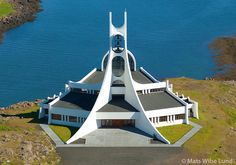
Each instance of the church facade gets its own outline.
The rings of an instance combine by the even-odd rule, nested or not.
[[[158,132],[157,127],[179,124],[189,124],[189,117],[193,117],[198,118],[198,103],[185,96],[173,92],[173,85],[168,81],[161,82],[155,78],[142,67],[137,68],[135,56],[127,49],[127,14],[125,11],[124,16],[124,24],[120,27],[115,27],[112,22],[112,13],[109,13],[109,50],[104,56],[102,60],[100,69],[95,68],[79,81],[76,82],[70,81],[65,85],[65,91],[57,96],[50,97],[40,104],[39,118],[48,117],[48,124],[55,124],[72,126],[80,128],[67,142],[67,145],[84,136],[101,127],[107,127],[118,128],[126,126],[135,127],[151,135],[156,137],[163,142],[169,144],[169,141]]]

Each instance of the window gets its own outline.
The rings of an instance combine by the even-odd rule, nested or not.
[[[87,89],[75,88],[71,88],[71,91],[77,93],[87,93],[88,92]]]
[[[167,121],[167,116],[161,116],[159,119],[160,123],[161,122]]]
[[[157,123],[155,121],[155,117],[153,117],[153,121],[152,119],[153,123]]]
[[[115,35],[112,39],[112,50],[116,53],[121,53],[124,49],[124,37],[120,35]]]
[[[165,88],[153,88],[155,89],[150,89],[150,93],[162,92],[165,91]]]
[[[73,116],[69,116],[69,122],[77,122],[77,117]]]
[[[120,80],[115,80],[114,82],[113,80],[112,87],[125,87],[124,82]]]
[[[134,63],[135,59],[129,54],[128,53],[128,58],[131,72],[132,71],[136,70],[135,69],[134,66],[135,68],[135,61]],[[103,70],[106,70],[108,60],[108,56],[107,54],[103,62]]]
[[[149,119],[152,123],[152,118],[150,118]]]
[[[99,94],[99,90],[94,90],[94,94],[98,95]]]
[[[120,56],[117,56],[113,58],[112,61],[112,71],[114,75],[114,76],[119,77],[123,75],[125,67],[125,63],[124,59]]]
[[[45,109],[45,114],[48,115],[48,109]]]
[[[175,118],[176,120],[185,119],[185,114],[177,114],[179,115],[175,115]]]
[[[158,117],[156,117],[156,121],[158,124],[159,120],[158,122]]]
[[[193,117],[193,109],[191,108],[187,109],[190,110],[188,112],[190,117]]]
[[[138,90],[137,93],[138,95],[142,94],[142,90]]]
[[[78,123],[80,123],[80,117],[78,117]]]
[[[63,117],[59,114],[52,114],[52,119],[55,120],[61,120],[62,118]]]
[[[134,71],[134,60],[130,54],[128,54],[128,57],[130,68],[131,71]]]

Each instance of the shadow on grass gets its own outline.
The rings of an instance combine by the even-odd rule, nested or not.
[[[56,134],[57,134],[57,135],[64,143],[68,140],[77,132],[79,128],[77,127],[68,126],[62,125],[52,124],[49,126],[52,131]]]
[[[71,133],[71,137],[72,136],[77,132],[79,128],[77,127],[69,126],[63,125],[51,124],[49,125],[55,126],[64,127],[68,128]]]
[[[43,124],[47,123],[47,117],[46,117],[39,119],[38,120],[39,109],[38,109],[35,111],[30,112],[24,113],[25,112],[14,115],[11,115],[1,114],[1,116],[6,117],[12,117],[27,118],[31,118],[33,119],[28,122],[30,123],[34,123]]]

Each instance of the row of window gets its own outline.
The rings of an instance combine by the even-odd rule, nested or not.
[[[55,120],[60,120],[70,122],[84,123],[84,121],[88,118],[82,117],[70,116],[58,114],[52,114],[52,119]]]
[[[179,114],[177,115],[164,116],[156,117],[149,118],[150,121],[154,123],[156,123],[170,121],[176,120],[185,119],[185,114]],[[169,117],[169,121],[168,119]]]
[[[150,91],[146,90],[147,91],[147,93],[154,93],[161,92],[165,91],[165,88],[156,88],[152,89],[148,90]],[[145,90],[137,90],[137,92],[136,90],[137,94],[143,94],[143,93]]]
[[[94,94],[99,94],[99,90],[91,90],[85,89],[75,88],[71,88],[71,91],[77,93],[81,93]]]

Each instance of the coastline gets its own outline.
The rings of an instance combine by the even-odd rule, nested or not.
[[[6,0],[11,4],[12,4],[15,11],[9,15],[5,17],[0,18],[0,44],[3,40],[4,36],[4,32],[5,32],[24,23],[33,21],[35,18],[36,13],[40,12],[41,11],[40,0]]]
[[[214,77],[215,79],[220,80],[236,80],[236,36],[231,36],[233,37],[221,37],[217,38],[211,43],[210,43],[209,47],[213,52],[214,56],[213,57],[214,61],[216,62],[217,68],[215,68],[216,73]]]

